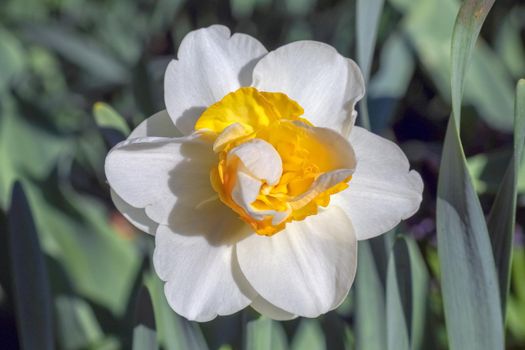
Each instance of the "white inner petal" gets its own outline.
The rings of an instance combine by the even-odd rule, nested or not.
[[[235,170],[236,180],[231,193],[233,201],[244,209],[250,216],[256,220],[262,220],[268,216],[272,216],[272,225],[277,225],[286,219],[291,212],[291,208],[285,211],[265,210],[256,209],[252,205],[255,201],[264,183],[271,185],[276,185],[280,180],[282,173],[282,161],[279,154],[272,145],[265,141],[260,139],[253,139],[236,147],[229,152],[227,158],[228,166],[234,166],[234,159],[239,159],[240,163]]]
[[[214,152],[218,153],[222,151],[228,143],[240,138],[253,131],[248,129],[240,123],[233,123],[227,127],[219,134],[214,143],[213,148]]]
[[[266,182],[270,185],[274,185],[278,183],[282,174],[282,161],[279,154],[271,144],[261,139],[253,139],[234,148],[228,153],[227,161],[230,162],[234,157],[238,157],[246,169],[253,177]]]
[[[354,169],[339,169],[337,170],[331,171],[323,174],[318,177],[307,191],[300,195],[290,202],[291,208],[298,209],[302,207],[307,204],[321,193],[342,182],[354,173]]]

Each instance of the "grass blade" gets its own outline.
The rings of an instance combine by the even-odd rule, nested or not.
[[[52,303],[48,274],[45,260],[43,255],[27,198],[21,185],[18,181],[13,188],[8,218],[10,263],[13,282],[13,290],[19,338],[23,349],[30,350],[54,350]]]
[[[512,251],[512,244],[515,228],[517,195],[518,185],[518,177],[525,139],[525,80],[521,79],[517,84],[515,106],[514,141],[513,154],[510,161],[493,204],[487,223],[490,234],[494,257],[498,274],[503,319],[505,319],[506,301],[508,293],[510,281],[510,267]]]
[[[387,313],[387,329],[388,349],[397,350],[422,348],[422,344],[425,325],[426,303],[426,297],[428,286],[428,274],[425,268],[425,263],[414,240],[407,237],[397,238],[391,253],[388,266],[386,295]]]

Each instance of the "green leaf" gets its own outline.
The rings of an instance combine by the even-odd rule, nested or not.
[[[185,2],[185,0],[161,0],[155,2],[155,6],[153,10],[149,19],[149,24],[147,28],[150,32],[152,34],[158,33],[159,31],[166,30],[171,24],[174,16],[178,13],[179,9]]]
[[[317,0],[285,0],[286,8],[288,13],[293,16],[304,16],[308,14],[316,4]],[[247,2],[246,0],[244,1]]]
[[[510,280],[510,269],[512,249],[512,243],[515,229],[516,209],[519,170],[522,157],[525,138],[525,80],[523,79],[517,83],[516,93],[513,154],[493,204],[487,223],[490,234],[499,281],[501,304],[504,316],[506,308],[505,306],[509,288]]]
[[[73,284],[75,291],[104,307],[117,316],[124,313],[136,272],[140,263],[138,254],[131,241],[120,237],[109,221],[109,214],[106,208],[100,205],[100,201],[88,196],[79,194],[66,183],[57,186],[59,180],[57,174],[40,183],[27,185],[27,193],[34,212],[35,221],[41,237],[44,250],[62,265]]]
[[[485,1],[467,0],[463,4],[459,12],[454,28],[451,52],[452,57],[451,84],[453,112],[449,121],[444,143],[438,182],[437,211],[437,227],[438,251],[441,267],[443,302],[450,349],[504,349],[504,337],[501,306],[495,264],[485,219],[468,171],[459,133],[462,94],[467,65],[482,24],[492,5],[493,0]]]
[[[503,349],[503,336],[502,317],[497,278],[494,260],[484,216],[468,172],[456,125],[451,117],[445,139],[438,183],[437,214],[437,228],[438,250],[441,267],[442,287],[445,317],[451,349]]]
[[[135,312],[135,323],[133,331],[133,350],[152,349],[150,350],[158,349],[157,336],[156,332],[155,319],[152,302],[147,288],[143,286],[138,293]]]
[[[467,165],[470,173],[473,179],[475,188],[478,193],[485,193],[496,194],[499,188],[499,186],[505,174],[506,168],[511,158],[512,154],[511,149],[504,148],[490,152],[482,153],[472,156],[467,159]]]
[[[263,316],[256,320],[249,321],[246,328],[246,350],[283,350],[287,348],[287,343],[286,336],[282,327],[281,324]]]
[[[415,60],[407,40],[400,33],[394,32],[388,38],[381,50],[379,68],[370,81],[368,88],[367,95],[371,102],[369,114],[373,116],[371,120],[371,129],[375,132],[379,133],[388,128],[397,109],[398,103],[405,95],[410,82],[414,74],[415,66]]]
[[[58,330],[58,340],[62,349],[85,349],[101,343],[104,338],[103,333],[92,309],[90,305],[78,297],[66,295],[61,295],[55,298],[55,305]]]
[[[379,69],[370,82],[368,94],[375,98],[382,98],[386,97],[397,98],[402,98],[405,94],[415,69],[415,65],[414,58],[410,51],[408,45],[400,34],[395,32],[389,36],[382,49],[381,53]]]
[[[367,85],[369,80],[372,61],[377,34],[379,21],[385,0],[357,0],[356,7],[356,21],[357,43],[357,61],[363,73],[364,80]],[[370,120],[368,114],[368,109],[366,95],[360,104],[361,112],[361,117],[362,123],[365,128],[370,129]]]
[[[145,283],[148,288],[153,305],[158,339],[159,343],[163,349],[172,350],[185,350],[187,349],[204,350],[208,349],[205,341],[198,324],[194,322],[190,322],[179,316],[172,310],[167,301],[164,294],[164,284],[153,272],[145,276]]]
[[[386,335],[385,318],[386,320],[384,286],[382,283],[383,279],[381,271],[382,267],[381,262],[376,259],[373,253],[371,240],[360,241],[358,249],[358,263],[355,286],[355,300],[356,316],[355,325],[356,349],[361,350],[382,350],[386,348]]]
[[[501,21],[494,43],[498,54],[502,59],[513,76],[517,78],[525,76],[525,47],[521,36],[521,32],[525,27],[525,22],[522,20],[525,15],[525,7],[519,5],[510,9],[507,15]]]
[[[512,147],[508,149],[505,148],[490,152],[478,154],[467,159],[469,172],[473,178],[476,191],[479,193],[485,193],[496,194],[504,176],[508,165],[511,160],[513,152]],[[519,168],[517,179],[517,187],[518,193],[522,194],[525,193],[525,162],[522,162]]]
[[[425,326],[426,304],[426,298],[428,287],[428,275],[423,258],[415,241],[407,237],[401,237],[396,240],[389,259],[386,292],[387,316],[387,329],[388,349],[396,350],[411,349],[421,349],[422,345]]]
[[[525,321],[524,317],[525,313],[525,285],[522,281],[523,277],[525,274],[525,246],[519,246],[514,248],[512,260],[512,276],[511,281],[513,293],[509,295],[507,306],[507,323],[508,329],[513,338],[517,339],[518,341],[525,342]]]
[[[29,350],[35,349],[50,350],[55,349],[53,324],[52,303],[48,274],[45,260],[41,250],[37,232],[34,224],[29,204],[21,184],[17,182],[13,188],[10,207],[8,212],[9,250],[11,273],[13,280],[13,292],[15,305],[18,333],[22,348]]]
[[[95,120],[97,124],[100,128],[106,128],[116,130],[121,133],[125,136],[129,134],[130,130],[124,118],[109,105],[105,103],[101,102],[96,102],[93,107],[93,112]]]
[[[450,95],[451,40],[455,17],[459,9],[458,0],[436,0],[403,1],[409,4],[399,5],[400,0],[389,0],[394,4],[406,12],[402,22],[402,27],[414,48],[424,69],[430,76],[443,97],[448,99]],[[513,97],[513,83],[500,56],[493,51],[481,37],[473,49],[474,53],[470,67],[466,73],[464,99],[465,103],[473,105],[481,117],[491,126],[500,130],[507,131],[512,130],[513,113],[512,109]]]
[[[297,330],[296,330],[291,347],[292,350],[302,350],[306,349],[311,350],[322,350],[326,349],[326,345],[325,336],[321,328],[318,320],[314,319],[302,319]]]
[[[8,31],[4,29],[0,26],[0,67],[2,67],[2,74],[0,74],[0,93],[2,93],[9,83],[11,79],[24,70],[26,60],[26,56],[18,39]]]
[[[69,140],[60,138],[33,124],[22,117],[18,112],[14,102],[11,98],[0,96],[0,162],[1,166],[0,177],[0,207],[6,208],[9,202],[12,184],[17,179],[40,179],[44,177],[51,171],[60,155],[68,154],[66,150],[71,149]],[[31,142],[21,142],[21,140],[31,140]]]
[[[356,19],[357,41],[357,59],[363,73],[364,78],[368,83],[376,40],[379,20],[384,4],[384,0],[358,0],[356,4]]]
[[[248,18],[252,15],[256,5],[257,1],[258,0],[230,0],[230,5],[233,16],[238,19],[242,19],[248,17]]]
[[[126,83],[129,79],[129,73],[122,63],[109,54],[107,50],[100,46],[95,42],[69,28],[55,24],[26,24],[24,28],[24,34],[31,40],[54,50],[65,59],[84,70],[87,74],[92,75],[98,80],[105,83],[114,84]]]
[[[460,126],[461,103],[467,66],[470,60],[473,49],[484,21],[495,0],[466,0],[461,7],[456,20],[452,37],[451,56],[452,63],[451,70],[451,83],[452,109],[458,131]]]

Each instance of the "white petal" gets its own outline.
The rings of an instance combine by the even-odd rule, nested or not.
[[[239,270],[233,250],[233,245],[218,242],[229,241],[231,235],[235,236],[239,234],[243,227],[235,223],[229,227],[225,221],[222,227],[213,227],[218,222],[209,222],[207,217],[200,217],[200,221],[207,221],[209,236],[199,234],[191,235],[183,235],[173,232],[166,226],[159,226],[156,235],[156,245],[153,258],[154,267],[160,278],[166,282],[164,290],[170,306],[179,314],[189,319],[202,322],[211,320],[218,315],[228,315],[236,312],[249,305],[256,294]]]
[[[174,125],[165,109],[154,114],[142,122],[132,131],[127,139],[150,137],[171,137],[180,136],[181,134]],[[133,207],[124,200],[113,190],[111,190],[111,197],[114,204],[124,217],[140,230],[150,234],[154,234],[158,225],[146,215],[145,210],[142,208]]]
[[[243,172],[238,172],[237,175],[235,184],[231,194],[233,201],[250,213],[251,209],[251,205],[256,199],[259,193],[262,184],[260,180],[254,178],[250,175]]]
[[[322,148],[330,149],[332,157],[331,161],[333,164],[333,170],[320,175],[306,192],[295,198],[290,204],[295,209],[300,208],[307,204],[314,198],[321,193],[342,182],[354,173],[356,165],[356,159],[354,151],[348,140],[343,137],[339,133],[327,128],[314,127],[303,125],[308,131],[313,134],[315,138],[322,145]]]
[[[254,87],[262,91],[283,92],[302,106],[305,111],[305,117],[315,125],[330,128],[340,132],[349,132],[355,118],[354,104],[364,95],[364,81],[359,68],[353,61],[342,56],[331,46],[316,41],[299,41],[281,47],[262,58],[255,67],[253,73]]]
[[[320,175],[315,181],[312,185],[307,191],[290,202],[291,207],[294,209],[298,209],[302,207],[307,204],[321,193],[326,191],[332,187],[342,182],[354,173],[354,169],[340,169],[333,171]]]
[[[251,307],[262,315],[263,315],[272,319],[280,321],[290,320],[296,318],[297,316],[283,310],[273,305],[266,300],[260,296],[257,296],[252,302]]]
[[[316,215],[307,217],[304,221],[295,221],[287,225],[286,229],[270,237],[253,234],[237,244],[236,250],[242,272],[256,292],[273,305],[291,314],[308,317],[316,317],[338,306],[347,294],[354,279],[356,268],[357,244],[351,222],[340,208],[331,205],[327,210],[322,210]]]
[[[181,132],[176,128],[166,110],[163,110],[156,113],[142,122],[132,131],[128,137],[128,139],[134,138],[149,137],[178,137],[182,136]]]
[[[164,84],[165,103],[170,116],[179,130],[187,136],[192,132],[196,121],[205,108],[218,101],[228,93],[236,90],[242,86],[249,86],[251,83],[253,67],[260,58],[267,53],[263,45],[254,38],[244,34],[235,34],[231,36],[229,29],[223,26],[216,25],[198,30],[189,33],[183,40],[178,51],[178,59],[170,62],[166,71]]]
[[[212,150],[212,145],[195,136],[171,139],[165,138],[142,138],[125,141],[119,144],[112,149],[106,158],[105,168],[106,176],[111,187],[123,200],[133,207],[138,208],[144,208],[148,217],[157,223],[164,224],[172,223],[175,217],[172,213],[179,215],[184,211],[194,211],[199,204],[217,196],[210,183],[210,170],[218,161]]]
[[[147,216],[143,208],[137,208],[130,205],[117,195],[115,191],[111,190],[110,192],[112,200],[115,206],[124,217],[140,230],[147,233],[151,234],[155,234],[158,224],[156,223]]]
[[[357,156],[357,167],[347,190],[332,196],[332,203],[343,208],[352,221],[358,240],[368,239],[386,232],[396,226],[400,221],[413,215],[419,208],[422,199],[423,183],[419,174],[415,170],[409,171],[408,160],[400,148],[392,142],[358,127],[354,127],[350,136],[350,141]]]
[[[268,184],[273,185],[277,184],[282,174],[282,161],[279,154],[271,144],[261,139],[253,139],[242,144],[232,149],[228,154],[228,162],[234,157],[238,157],[250,175],[261,180],[265,180]]]
[[[241,123],[233,123],[224,129],[217,137],[214,143],[213,148],[214,152],[218,153],[224,150],[227,145],[231,142],[236,140],[247,135],[250,131],[245,128]]]
[[[261,139],[253,139],[242,144],[232,149],[228,154],[227,160],[230,164],[236,159],[240,160],[241,164],[237,166],[236,173],[236,180],[231,194],[234,201],[256,220],[262,220],[267,216],[273,217],[272,224],[277,225],[287,218],[292,209],[286,211],[264,210],[255,209],[252,204],[256,199],[264,182],[273,185],[278,183],[282,174],[282,161],[279,154],[271,144]]]
[[[260,191],[262,183],[261,181],[240,170],[237,174],[236,182],[232,191],[232,197],[233,201],[245,210],[250,216],[256,220],[262,220],[268,216],[272,216],[272,225],[277,225],[284,221],[291,213],[291,208],[285,211],[267,210],[262,210],[254,208],[252,204],[256,199]]]
[[[248,174],[242,172],[238,172],[236,180],[232,190],[232,197],[233,201],[248,211],[252,203],[256,200],[262,185],[261,181],[255,178]]]
[[[307,126],[302,123],[300,123],[312,133],[318,142],[325,148],[331,149],[337,164],[334,164],[334,168],[354,169],[356,164],[355,154],[350,142],[338,132],[328,128]]]

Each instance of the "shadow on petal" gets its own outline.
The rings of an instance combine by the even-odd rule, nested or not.
[[[180,150],[184,160],[178,163],[169,174],[169,187],[177,199],[169,216],[168,224],[173,231],[183,235],[203,235],[213,246],[226,245],[232,245],[253,232],[249,226],[240,219],[236,213],[220,201],[210,183],[210,170],[217,165],[218,160],[209,143],[201,141],[195,141],[182,144]]]

